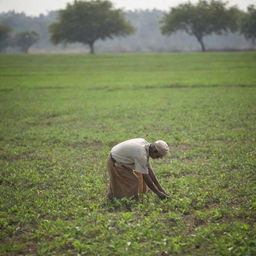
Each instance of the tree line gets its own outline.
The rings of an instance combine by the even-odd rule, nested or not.
[[[243,11],[234,6],[228,7],[227,3],[219,0],[199,0],[195,5],[189,2],[170,9],[169,13],[157,10],[132,11],[124,12],[120,9],[115,9],[111,1],[99,0],[92,1],[75,1],[62,10],[37,17],[29,17],[22,13],[9,12],[0,14],[0,51],[6,51],[6,49],[15,49],[18,51],[27,52],[32,45],[51,47],[50,41],[52,44],[72,45],[80,48],[82,44],[88,46],[92,55],[95,51],[95,44],[100,48],[107,49],[107,45],[119,45],[114,47],[126,51],[139,51],[145,49],[148,51],[163,51],[176,50],[168,47],[173,41],[175,45],[183,44],[184,49],[192,49],[191,37],[194,37],[202,51],[206,51],[208,42],[216,40],[217,37],[220,42],[220,37],[224,35],[233,36],[233,40],[241,41],[241,35],[254,46],[256,37],[256,9],[254,5],[248,6],[247,11]],[[182,39],[190,37],[188,41]],[[144,46],[140,45],[141,41]]]

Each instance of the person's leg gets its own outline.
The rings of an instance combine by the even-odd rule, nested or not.
[[[149,189],[144,180],[142,174],[135,171],[134,172],[134,173],[139,181],[139,185],[138,192],[140,194],[146,193],[150,190]]]
[[[133,197],[137,198],[138,196],[138,190],[139,182],[137,178],[134,174],[132,170],[127,168],[120,164],[116,163],[115,164],[111,158],[108,159],[107,168],[109,173],[110,181],[109,189],[108,198],[114,198]]]
[[[109,156],[107,160],[107,169],[109,177],[109,187],[108,192],[106,197],[109,199],[113,199],[113,189],[112,191],[114,177],[115,173],[113,169],[114,169],[114,164],[110,156]]]

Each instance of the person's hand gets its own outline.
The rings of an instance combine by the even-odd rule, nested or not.
[[[167,199],[168,197],[165,193],[161,192],[160,193],[159,191],[158,196],[161,200]]]
[[[166,190],[165,192],[162,188],[162,190],[159,190],[166,195],[168,198],[169,196],[166,192]]]

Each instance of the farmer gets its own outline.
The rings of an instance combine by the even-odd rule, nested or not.
[[[146,193],[149,187],[161,199],[167,198],[167,195],[159,183],[149,163],[149,156],[153,159],[161,158],[167,154],[169,150],[167,143],[161,140],[159,140],[151,144],[144,139],[140,138],[132,139],[120,143],[113,147],[109,155],[107,163],[107,167],[110,179],[109,191],[107,197],[110,199],[115,198],[132,197],[138,200],[138,194]]]

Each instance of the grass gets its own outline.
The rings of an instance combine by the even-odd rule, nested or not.
[[[0,55],[0,111],[1,115],[0,154],[1,169],[0,174],[0,255],[155,255],[256,255],[256,237],[255,218],[256,214],[255,181],[256,158],[255,105],[256,97],[255,52],[228,53],[135,54],[86,56],[78,55]],[[111,204],[104,199],[107,189],[107,176],[105,170],[105,162],[112,145],[133,137],[142,137],[151,142],[158,139],[166,140],[170,146],[170,154],[166,159],[151,161],[160,182],[170,195],[169,201],[159,201],[153,193],[147,194],[139,204],[124,199]]]

